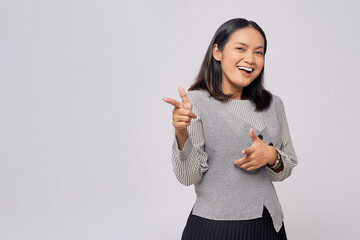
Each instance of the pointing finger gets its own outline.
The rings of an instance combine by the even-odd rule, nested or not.
[[[246,161],[247,163],[246,155],[245,157],[238,159],[237,159],[232,162],[236,165],[241,165],[245,163]]]
[[[170,98],[163,98],[163,102],[164,101],[174,106],[174,107],[181,108],[181,102],[178,101],[174,99]]]

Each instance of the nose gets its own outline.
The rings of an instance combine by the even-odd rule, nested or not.
[[[255,63],[254,62],[254,57],[252,53],[248,53],[245,55],[244,62],[245,62],[249,64]]]

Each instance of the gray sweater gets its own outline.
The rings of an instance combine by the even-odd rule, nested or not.
[[[261,112],[256,112],[254,104],[249,100],[238,100],[228,99],[224,103],[212,97],[204,90],[187,91],[188,97],[192,104],[192,110],[198,118],[191,119],[191,124],[187,127],[188,137],[182,150],[179,150],[175,134],[172,147],[172,161],[174,174],[179,182],[187,186],[194,184],[197,197],[193,209],[193,214],[205,218],[217,220],[245,220],[258,218],[262,216],[263,205],[270,211],[276,232],[280,230],[283,219],[283,213],[272,181],[281,181],[288,177],[298,162],[292,143],[282,100],[275,93],[269,108]],[[248,148],[252,143],[249,133],[249,128],[254,128],[254,134],[262,136],[262,141],[275,147],[282,157],[284,168],[281,172],[277,173],[265,166],[252,171],[246,171],[234,165],[233,160],[246,156],[241,153],[242,149]]]

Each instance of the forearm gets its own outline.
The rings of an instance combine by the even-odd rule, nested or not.
[[[187,129],[181,130],[175,129],[175,133],[178,146],[178,149],[181,150],[182,150],[188,137],[188,133]]]
[[[208,157],[202,146],[199,146],[199,142],[195,141],[194,140],[194,135],[191,140],[190,136],[187,137],[184,144],[182,148],[179,147],[176,135],[174,135],[172,150],[172,156],[173,170],[178,181],[184,185],[187,186],[191,185],[199,181],[202,177],[202,173],[208,170],[207,157]],[[194,142],[195,146],[193,145],[192,140]]]

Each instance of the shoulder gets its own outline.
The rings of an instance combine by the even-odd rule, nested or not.
[[[272,93],[273,99],[276,104],[282,103],[282,101],[281,97],[276,94]]]
[[[210,96],[210,95],[207,90],[201,89],[197,90],[193,90],[187,91],[187,94],[194,96]]]
[[[270,92],[271,96],[271,100],[269,106],[265,109],[263,111],[264,113],[269,114],[270,114],[272,117],[274,113],[275,114],[279,117],[281,116],[283,111],[284,111],[283,102],[280,96],[277,95]]]
[[[272,99],[273,97],[271,105],[273,105],[273,109],[274,108],[279,119],[282,119],[285,113],[285,110],[283,101],[280,96],[276,95],[277,94],[272,94]]]
[[[275,94],[271,93],[272,97],[272,103],[270,104],[274,105],[277,110],[277,111],[282,110],[284,105],[283,106],[283,102],[281,98],[281,97]]]
[[[207,90],[201,89],[197,90],[191,90],[186,92],[186,93],[188,97],[191,102],[195,102],[200,101],[206,99],[210,97],[210,95]]]

